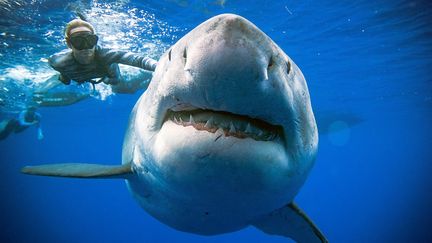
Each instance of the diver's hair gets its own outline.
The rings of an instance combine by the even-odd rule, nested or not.
[[[66,38],[69,37],[70,31],[75,28],[83,26],[89,28],[92,32],[93,35],[95,33],[95,29],[94,28],[90,23],[80,19],[75,19],[71,21],[66,25],[65,32],[65,36]]]

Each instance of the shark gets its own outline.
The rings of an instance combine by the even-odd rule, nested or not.
[[[46,176],[105,179],[124,179],[130,192],[144,210],[163,223],[178,230],[203,235],[214,235],[237,231],[251,225],[268,234],[287,237],[299,242],[328,242],[325,236],[294,200],[313,166],[318,148],[318,131],[305,78],[297,65],[272,39],[247,19],[234,14],[221,14],[207,20],[182,37],[161,56],[148,88],[139,99],[132,110],[122,149],[122,165],[106,165],[75,163],[26,166],[21,171],[26,174]]]

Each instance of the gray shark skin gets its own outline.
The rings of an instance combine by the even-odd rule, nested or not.
[[[191,31],[165,52],[159,61],[150,84],[133,109],[124,141],[121,166],[89,165],[88,171],[85,164],[32,166],[23,168],[24,173],[39,175],[90,178],[124,178],[131,193],[145,211],[162,222],[178,230],[204,235],[213,235],[236,231],[252,225],[267,233],[289,237],[299,242],[327,242],[324,236],[308,217],[292,202],[313,166],[318,146],[318,133],[306,82],[299,68],[271,39],[248,20],[234,14],[222,14],[209,19]]]

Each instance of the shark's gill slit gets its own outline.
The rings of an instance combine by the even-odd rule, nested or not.
[[[251,138],[258,141],[270,141],[280,139],[283,141],[284,136],[283,127],[279,125],[274,125],[262,120],[242,115],[239,115],[223,111],[218,111],[199,109],[194,109],[196,110],[178,111],[168,110],[164,119],[164,122],[171,121],[178,125],[185,126],[183,127],[192,126],[198,130],[213,133],[220,132],[226,136],[231,136],[243,139],[246,138]]]
[[[171,53],[172,49],[170,49],[168,53],[168,58],[170,62],[171,60]]]
[[[287,62],[287,74],[289,74],[291,69],[291,64],[288,60]]]

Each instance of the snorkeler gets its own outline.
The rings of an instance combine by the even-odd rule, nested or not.
[[[148,71],[154,71],[156,67],[157,62],[153,59],[129,52],[104,48],[97,45],[98,37],[95,33],[94,27],[89,23],[80,19],[75,19],[67,24],[65,32],[65,38],[68,46],[71,50],[64,51],[53,55],[49,59],[49,65],[60,73],[59,80],[63,83],[67,85],[74,81],[80,84],[87,82],[94,84],[101,82],[112,85],[113,91],[119,93],[132,93],[141,87],[141,81],[129,84],[125,84],[121,77],[118,63],[138,67]],[[96,78],[101,78],[97,81],[95,81]],[[119,86],[117,90],[115,86]]]
[[[76,90],[66,90],[68,91],[54,89],[58,86],[62,85],[62,83],[58,82],[59,78],[59,74],[57,74],[52,76],[40,84],[33,92],[32,96],[32,100],[35,104],[32,105],[39,106],[64,106],[73,104],[92,96],[89,92],[84,92]]]
[[[0,140],[7,138],[12,132],[19,133],[23,131],[29,127],[35,125],[37,128],[37,136],[39,140],[43,139],[43,135],[40,123],[41,115],[37,112],[35,107],[30,107],[20,112],[18,119],[13,118],[4,120],[5,121],[0,122]]]

